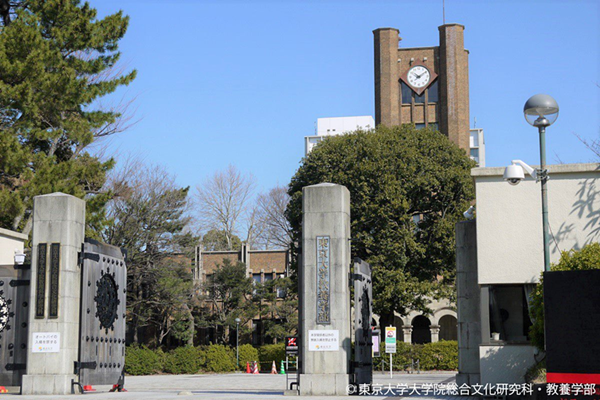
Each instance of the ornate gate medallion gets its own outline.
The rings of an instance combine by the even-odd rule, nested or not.
[[[97,310],[96,315],[100,321],[101,327],[107,330],[110,329],[114,329],[114,322],[118,317],[117,313],[120,302],[117,291],[118,291],[118,287],[112,275],[106,273],[96,282],[97,288],[97,292],[94,298]]]
[[[8,304],[4,296],[0,295],[0,332],[4,331],[9,321],[9,316],[10,312]]]

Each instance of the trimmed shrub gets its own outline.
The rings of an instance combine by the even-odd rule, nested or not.
[[[239,370],[245,371],[247,362],[259,361],[259,352],[256,348],[249,344],[244,344],[239,346]]]
[[[410,370],[412,361],[419,361],[419,370],[458,370],[458,345],[456,341],[442,341],[435,343],[428,343],[423,345],[417,344],[409,344],[401,341],[397,341],[397,352],[393,356],[393,369],[397,371]],[[389,354],[385,353],[385,344],[381,344],[382,356],[373,358],[373,365],[374,371],[381,371],[383,363],[384,371],[389,371]]]
[[[204,353],[197,348],[190,346],[185,346],[183,347],[179,347],[166,354],[164,365],[164,371],[173,374],[196,374],[204,363]]]
[[[396,341],[396,353],[392,356],[393,370],[400,371],[410,369],[411,365],[411,361],[414,356],[415,350],[415,346],[401,341]],[[380,343],[381,357],[373,357],[373,365],[374,371],[382,371],[382,363],[384,366],[384,370],[389,371],[389,354],[385,353],[385,342]]]
[[[132,375],[151,375],[162,371],[165,357],[164,353],[160,350],[154,351],[149,349],[145,346],[132,345],[126,348],[125,365],[125,373]]]
[[[260,346],[258,350],[260,362],[271,363],[275,361],[277,366],[279,367],[281,361],[286,359],[285,352],[285,343],[280,343],[278,344],[273,344]]]
[[[231,372],[236,370],[236,361],[235,350],[222,345],[210,345],[204,350],[205,360],[205,370],[212,372]]]
[[[423,345],[419,352],[420,368],[423,370],[458,370],[458,345],[457,341],[441,341],[434,343],[428,343]]]

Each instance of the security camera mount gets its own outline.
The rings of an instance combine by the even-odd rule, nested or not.
[[[549,178],[547,171],[547,169],[533,168],[521,160],[512,160],[512,165],[519,165],[537,181],[535,182],[546,182]]]

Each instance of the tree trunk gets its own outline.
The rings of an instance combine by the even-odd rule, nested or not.
[[[194,344],[195,328],[195,322],[194,317],[192,311],[188,305],[184,303],[184,306],[187,312],[189,320],[188,334],[187,343],[188,346],[193,346]]]

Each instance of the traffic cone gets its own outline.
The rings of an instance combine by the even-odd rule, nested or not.
[[[0,393],[8,393],[7,389],[3,386],[0,386]]]
[[[280,370],[279,374],[285,374],[284,361],[282,360],[281,359]]]
[[[255,360],[254,362],[253,369],[253,374],[259,374],[259,371],[258,364]]]
[[[272,362],[272,367],[271,374],[277,374],[277,371],[275,361]]]
[[[96,389],[94,389],[92,385],[84,385],[83,388],[84,391],[87,392],[96,391]]]
[[[249,361],[247,361],[246,372],[247,373],[249,374],[252,373]]]

